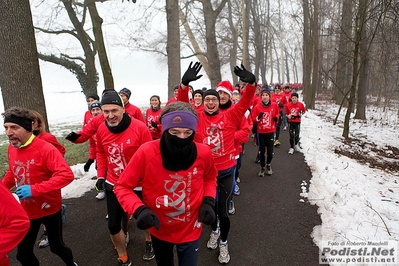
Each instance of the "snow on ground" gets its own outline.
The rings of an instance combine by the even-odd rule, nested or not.
[[[344,115],[347,110],[343,110],[338,123],[334,127],[332,120],[336,115],[338,107],[332,104],[322,103],[316,107],[320,110],[310,110],[302,117],[301,132],[301,144],[305,159],[312,172],[309,191],[301,193],[302,197],[307,197],[310,203],[318,205],[318,212],[321,216],[322,224],[315,227],[312,234],[315,242],[320,248],[325,247],[325,241],[333,241],[339,243],[343,241],[374,241],[399,240],[399,214],[398,210],[399,202],[399,173],[371,168],[368,164],[360,163],[356,160],[335,153],[336,148],[343,145],[344,140],[342,136]],[[399,142],[398,120],[397,109],[388,110],[384,112],[380,109],[374,107],[368,109],[366,122],[352,120],[350,127],[351,137],[359,138],[363,141],[373,143],[382,150],[393,153],[389,146],[397,147]],[[374,262],[356,264],[359,265],[375,265]],[[371,151],[366,149],[362,151],[366,153]],[[398,159],[394,164],[398,165]]]

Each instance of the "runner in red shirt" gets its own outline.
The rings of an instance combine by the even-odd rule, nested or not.
[[[190,104],[181,102],[174,102],[164,108],[160,118],[163,130],[161,139],[146,143],[139,148],[116,184],[114,189],[119,201],[126,212],[133,213],[137,221],[137,227],[141,229],[147,229],[151,232],[157,265],[174,265],[174,254],[173,249],[175,245],[180,266],[198,265],[198,256],[199,240],[202,230],[202,224],[211,224],[215,219],[215,213],[213,209],[215,203],[217,171],[215,167],[213,158],[209,149],[206,145],[194,142],[198,120],[196,112]],[[141,183],[142,189],[142,201],[133,193],[133,189]]]

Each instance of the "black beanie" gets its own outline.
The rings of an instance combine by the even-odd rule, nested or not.
[[[122,100],[119,94],[114,90],[106,91],[102,97],[101,104],[102,105],[109,104],[113,104],[120,105],[118,106],[124,107],[123,101]]]
[[[91,94],[87,96],[87,100],[91,98],[95,100],[99,101],[100,98],[99,97],[97,94]]]
[[[299,98],[299,97],[298,93],[295,92],[291,94],[291,97],[295,97]]]
[[[195,94],[200,94],[202,98],[203,96],[203,91],[201,90],[196,90],[193,92],[193,96],[195,96]]]
[[[217,97],[217,98],[220,103],[220,97],[218,92],[214,89],[210,89],[206,91],[204,91],[203,96],[203,102],[205,98],[205,97],[209,95],[213,95]]]

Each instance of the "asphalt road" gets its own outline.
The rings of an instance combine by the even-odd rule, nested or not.
[[[257,177],[260,166],[254,162],[256,150],[251,139],[246,145],[240,176],[240,182],[241,195],[235,198],[236,213],[231,216],[231,228],[228,240],[231,259],[228,265],[235,266],[244,266],[249,265],[262,266],[266,265],[279,266],[297,265],[304,266],[318,265],[318,249],[310,237],[313,227],[321,223],[316,207],[311,205],[307,201],[301,202],[301,184],[303,180],[308,184],[311,177],[311,172],[306,164],[302,153],[288,154],[288,131],[282,131],[280,138],[282,145],[275,149],[275,155],[272,162],[273,176]],[[96,192],[92,190],[80,198],[63,200],[67,205],[67,220],[64,226],[64,242],[72,249],[75,261],[81,266],[108,266],[116,264],[117,254],[110,240],[105,217],[106,213],[105,201],[99,201],[95,199]],[[128,248],[128,253],[135,266],[149,266],[156,265],[155,261],[143,261],[142,256],[144,249],[144,234],[136,228],[134,218],[129,227],[130,241]],[[201,237],[199,266],[218,265],[218,250],[207,250],[206,245],[210,232],[210,227],[205,226]],[[61,259],[51,253],[49,248],[39,249],[36,245],[35,252],[42,266],[54,266],[63,265]],[[12,266],[20,264],[15,260],[15,250],[9,255]]]

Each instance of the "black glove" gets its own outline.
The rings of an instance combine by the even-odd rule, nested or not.
[[[89,171],[91,164],[93,164],[94,160],[92,159],[88,159],[84,166],[84,171],[87,172]]]
[[[283,108],[284,106],[284,104],[280,103],[278,103],[278,107]]]
[[[160,226],[160,222],[158,218],[148,207],[143,205],[136,210],[133,216],[136,220],[136,224],[139,229],[144,230],[151,228],[153,225],[158,230]]]
[[[198,79],[202,77],[202,75],[198,75],[199,71],[201,70],[202,66],[200,62],[196,62],[192,68],[192,63],[194,62],[191,62],[188,68],[184,74],[182,78],[182,84],[186,86],[192,81],[198,80]]]
[[[265,112],[261,112],[257,115],[259,116],[257,117],[259,121],[262,117],[263,117],[264,113]]]
[[[278,122],[278,118],[277,117],[273,117],[274,122],[277,123]]]
[[[200,210],[198,221],[203,223],[206,225],[210,225],[215,221],[216,217],[214,209],[215,203],[215,199],[211,197],[207,196],[203,198],[202,204]]]
[[[295,115],[291,115],[291,118],[292,120],[297,118],[296,117]]]
[[[156,122],[152,121],[151,122],[152,127],[157,128],[158,128],[158,124]]]
[[[74,132],[72,132],[68,134],[65,139],[71,141],[76,141],[81,135],[82,134],[78,134]]]
[[[240,80],[243,82],[251,84],[255,83],[256,79],[254,75],[250,72],[246,70],[244,66],[241,63],[241,68],[237,66],[234,68],[234,72],[239,78],[240,76]]]
[[[95,185],[95,187],[98,193],[99,192],[103,192],[104,190],[104,186],[105,180],[104,178],[101,178],[97,179],[97,181]]]

